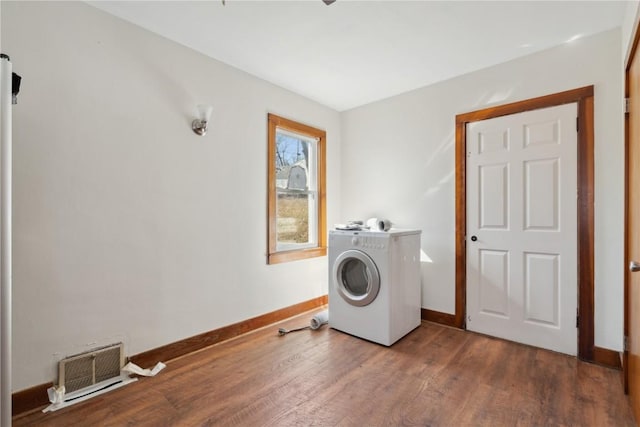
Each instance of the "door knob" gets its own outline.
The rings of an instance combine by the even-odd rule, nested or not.
[[[474,235],[473,236],[472,235],[470,239],[472,239],[470,240],[474,242],[478,240],[476,236]]]
[[[636,272],[640,271],[640,263],[639,263],[635,261],[631,261],[629,265],[629,270],[632,272]]]

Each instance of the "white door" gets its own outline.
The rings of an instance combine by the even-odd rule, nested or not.
[[[467,127],[467,234],[466,238],[467,256],[467,329],[502,338],[573,355],[577,354],[576,310],[577,306],[577,105],[575,103],[469,123]]]

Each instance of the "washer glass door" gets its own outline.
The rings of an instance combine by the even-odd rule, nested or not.
[[[378,270],[372,259],[366,254],[357,250],[348,250],[339,255],[334,264],[333,276],[336,289],[343,299],[350,304],[356,306],[366,306],[375,300],[380,288],[380,278]]]

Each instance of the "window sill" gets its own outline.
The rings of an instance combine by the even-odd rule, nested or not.
[[[326,256],[327,252],[327,247],[313,247],[315,248],[302,249],[287,251],[283,251],[269,254],[267,260],[267,264],[274,264],[305,259]]]

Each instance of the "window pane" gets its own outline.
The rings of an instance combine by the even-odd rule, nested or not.
[[[304,191],[309,190],[309,168],[310,154],[313,149],[310,142],[287,133],[284,133],[279,130],[276,134],[276,151],[275,155],[276,169],[276,187],[279,189],[300,190]]]
[[[277,240],[278,244],[303,244],[310,243],[309,232],[309,219],[310,194],[305,194],[277,193]]]
[[[303,246],[309,246],[316,243],[316,232],[317,222],[315,218],[317,211],[314,198],[310,191],[314,190],[316,180],[312,175],[316,169],[312,161],[315,157],[316,143],[314,139],[285,130],[277,128],[276,132],[275,161],[277,198],[276,203],[276,224],[277,250],[291,250]]]

